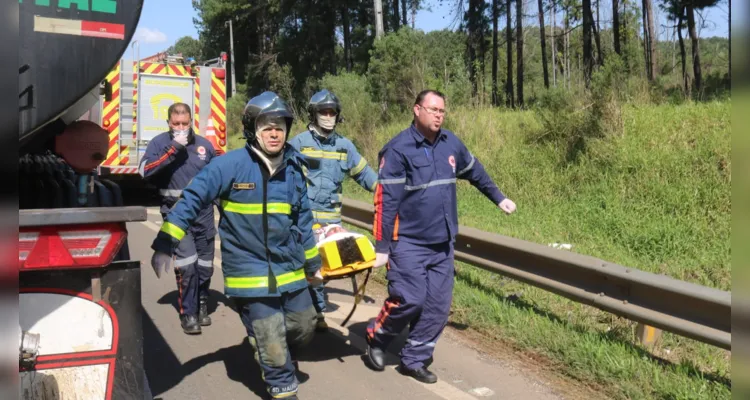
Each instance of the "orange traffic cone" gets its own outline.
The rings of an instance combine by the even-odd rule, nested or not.
[[[211,143],[217,154],[221,154],[223,152],[219,144],[213,124],[213,119],[209,118],[205,133],[205,138]]]

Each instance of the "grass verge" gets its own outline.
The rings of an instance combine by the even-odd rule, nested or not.
[[[623,108],[623,134],[588,141],[585,152],[573,162],[567,161],[565,149],[555,142],[540,143],[529,140],[541,127],[534,113],[487,110],[456,110],[449,116],[447,127],[457,133],[484,165],[503,191],[518,203],[518,212],[511,217],[504,216],[476,190],[466,183],[459,184],[459,223],[537,243],[571,243],[574,251],[644,270],[729,291],[731,271],[729,243],[731,163],[730,158],[729,102],[713,103]],[[514,281],[457,262],[459,272],[454,293],[452,323],[465,326],[522,351],[543,355],[559,372],[600,388],[613,398],[704,399],[730,398],[731,388],[730,353],[680,336],[665,333],[656,347],[648,351],[635,343],[634,323]],[[373,165],[378,148],[410,122],[405,119],[377,129],[373,138],[350,136]],[[371,195],[348,181],[344,192],[346,196],[370,202]]]

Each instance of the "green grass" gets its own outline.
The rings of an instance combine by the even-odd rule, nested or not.
[[[730,185],[731,181],[729,101],[685,105],[627,106],[622,109],[623,133],[587,141],[587,151],[574,162],[566,161],[564,146],[557,142],[540,143],[530,140],[543,128],[535,113],[474,109],[455,109],[447,116],[446,127],[454,131],[483,164],[503,192],[517,203],[518,211],[507,217],[465,181],[459,184],[459,223],[541,244],[557,242],[573,244],[573,251],[628,266],[730,291]],[[627,399],[729,399],[731,390],[730,353],[695,341],[665,332],[658,346],[648,351],[636,344],[632,322],[509,279],[457,262],[459,270],[454,295],[452,322],[463,324],[489,338],[501,341],[518,350],[543,355],[558,372],[602,389],[609,397]],[[378,151],[386,141],[410,124],[410,118],[402,118],[376,128],[374,135],[359,135],[341,126],[341,131],[355,142],[372,166]],[[372,195],[348,180],[343,191],[347,197],[372,202]]]
[[[475,189],[466,183],[459,184],[459,223],[541,244],[558,242],[574,244],[571,250],[635,268],[730,291],[730,184],[731,180],[729,103],[714,103],[641,107],[629,106],[623,109],[624,134],[589,141],[586,153],[574,163],[565,162],[565,149],[556,143],[537,144],[527,139],[541,128],[533,112],[507,112],[492,110],[455,110],[448,116],[447,127],[457,133],[484,165],[504,193],[517,202],[518,212],[506,217]],[[522,350],[544,355],[564,374],[601,387],[614,398],[705,399],[729,398],[731,389],[729,352],[665,332],[659,345],[650,352],[635,344],[634,323],[568,300],[554,294],[458,263],[460,269],[454,294],[453,321]],[[371,164],[375,162],[377,149],[409,123],[406,119],[378,129],[371,140],[352,136]],[[372,196],[351,182],[346,183],[345,196],[371,202]]]

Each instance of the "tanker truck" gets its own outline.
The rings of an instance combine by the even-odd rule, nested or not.
[[[19,0],[19,225],[18,248],[19,294],[19,399],[150,399],[143,363],[140,261],[129,258],[127,223],[147,220],[145,207],[123,207],[122,192],[116,183],[99,175],[97,171],[106,156],[110,139],[108,130],[87,116],[103,99],[110,100],[114,89],[106,78],[126,51],[140,18],[143,0],[83,0],[79,1]]]

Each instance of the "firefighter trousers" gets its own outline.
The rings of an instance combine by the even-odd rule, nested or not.
[[[293,292],[284,293],[279,297],[233,298],[235,306],[246,329],[250,344],[253,349],[255,358],[261,369],[268,393],[274,398],[284,398],[296,393],[299,383],[296,377],[296,369],[293,363],[296,350],[308,343],[313,338],[316,315],[307,287]]]
[[[181,240],[175,252],[175,274],[178,292],[178,302],[180,315],[197,315],[200,301],[206,301],[209,295],[209,288],[213,271],[214,248],[215,236],[191,227],[186,233],[185,237]]]
[[[402,365],[409,369],[416,369],[423,366],[426,361],[432,357],[436,344],[448,321],[455,275],[453,243],[449,242],[431,245],[422,245],[399,241],[391,245],[387,274],[389,295],[377,317],[369,323],[367,330],[367,341],[373,347],[384,349],[409,325],[409,334],[406,342],[400,353]]]

